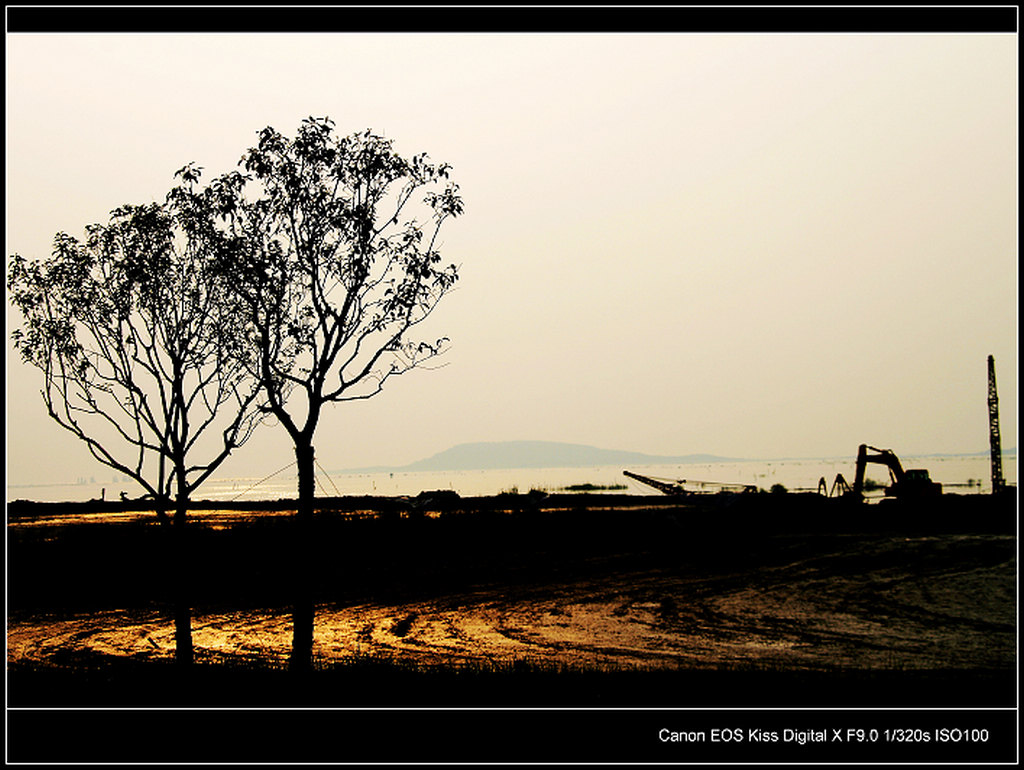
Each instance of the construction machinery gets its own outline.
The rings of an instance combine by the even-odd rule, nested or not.
[[[904,470],[898,457],[890,450],[876,448],[862,443],[858,451],[855,479],[851,492],[854,496],[862,497],[865,486],[865,471],[868,463],[875,463],[884,465],[888,468],[892,483],[883,490],[886,496],[904,500],[913,499],[926,499],[940,495],[942,491],[942,484],[931,480],[929,473],[926,469],[910,469]]]
[[[1002,471],[1001,452],[1001,443],[999,422],[998,405],[994,360],[994,356],[988,355],[988,400],[992,490],[992,494],[1000,494],[1005,488],[1005,482]]]
[[[671,479],[646,476],[624,470],[624,475],[661,491],[665,494],[673,496],[690,496],[712,494],[723,492],[743,493],[756,492],[756,486],[737,483],[709,482],[680,479]],[[688,486],[697,486],[698,490],[689,489]]]
[[[828,497],[849,497],[853,492],[841,472],[837,474],[830,490],[824,477],[820,477],[817,490],[820,495]]]

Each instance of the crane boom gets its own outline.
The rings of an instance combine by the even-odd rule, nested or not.
[[[988,355],[988,402],[992,487],[993,495],[1001,492],[1005,485],[1002,472],[1001,455],[1001,442],[998,409],[998,402],[994,361],[994,356]]]
[[[698,492],[688,490],[685,485],[687,484],[704,488],[713,488],[723,492],[756,492],[756,486],[741,483],[713,482],[679,479],[666,479],[650,477],[624,470],[622,474],[657,489],[668,495],[677,496],[685,496],[710,494],[706,491]]]
[[[623,474],[628,477],[636,480],[653,487],[666,494],[671,495],[680,495],[685,494],[685,490],[680,483],[673,481],[652,478],[624,470]]]

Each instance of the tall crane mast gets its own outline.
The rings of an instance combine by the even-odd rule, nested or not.
[[[988,400],[992,487],[993,495],[1001,492],[1005,485],[1002,472],[1001,453],[1001,443],[998,410],[998,402],[994,361],[994,356],[988,355]]]

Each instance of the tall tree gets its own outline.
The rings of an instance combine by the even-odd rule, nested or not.
[[[248,337],[266,393],[267,406],[293,441],[298,471],[298,508],[291,564],[294,586],[292,669],[303,670],[311,664],[314,618],[308,559],[314,507],[314,435],[326,404],[369,398],[380,392],[387,381],[442,353],[448,338],[425,341],[410,338],[412,328],[427,318],[457,280],[457,267],[442,264],[437,241],[443,223],[464,211],[457,185],[449,180],[449,165],[432,163],[424,153],[407,159],[398,154],[389,140],[367,131],[345,136],[336,136],[332,120],[312,117],[304,120],[292,140],[268,126],[239,162],[245,171],[223,176],[212,185],[225,205],[226,236],[234,240],[235,252],[223,264],[241,304],[248,309]]]
[[[214,267],[222,241],[214,227],[214,197],[196,189],[200,170],[189,165],[177,173],[183,178],[162,204],[127,205],[114,210],[108,224],[87,226],[84,241],[58,232],[50,258],[30,261],[16,254],[9,259],[8,290],[25,323],[11,335],[24,360],[43,372],[42,396],[50,417],[85,443],[93,458],[134,480],[153,499],[158,519],[169,528],[171,561],[169,577],[175,608],[175,656],[179,663],[193,661],[185,524],[190,495],[249,437],[260,415],[255,406],[260,386],[243,359],[232,297]]]

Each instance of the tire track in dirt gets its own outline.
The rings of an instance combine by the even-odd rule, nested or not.
[[[319,607],[313,653],[327,660],[362,654],[431,663],[538,661],[596,666],[644,668],[737,665],[868,668],[1013,667],[1015,659],[1015,564],[1009,540],[995,536],[967,536],[956,538],[863,538],[814,553],[781,553],[776,563],[714,574],[694,565],[609,573],[589,579],[537,586],[487,586],[426,601]],[[116,611],[63,618],[38,618],[8,624],[8,659],[44,660],[85,651],[140,657],[173,655],[173,624],[156,613]],[[197,654],[286,659],[290,647],[291,628],[289,612],[241,611],[195,615],[192,632]]]

